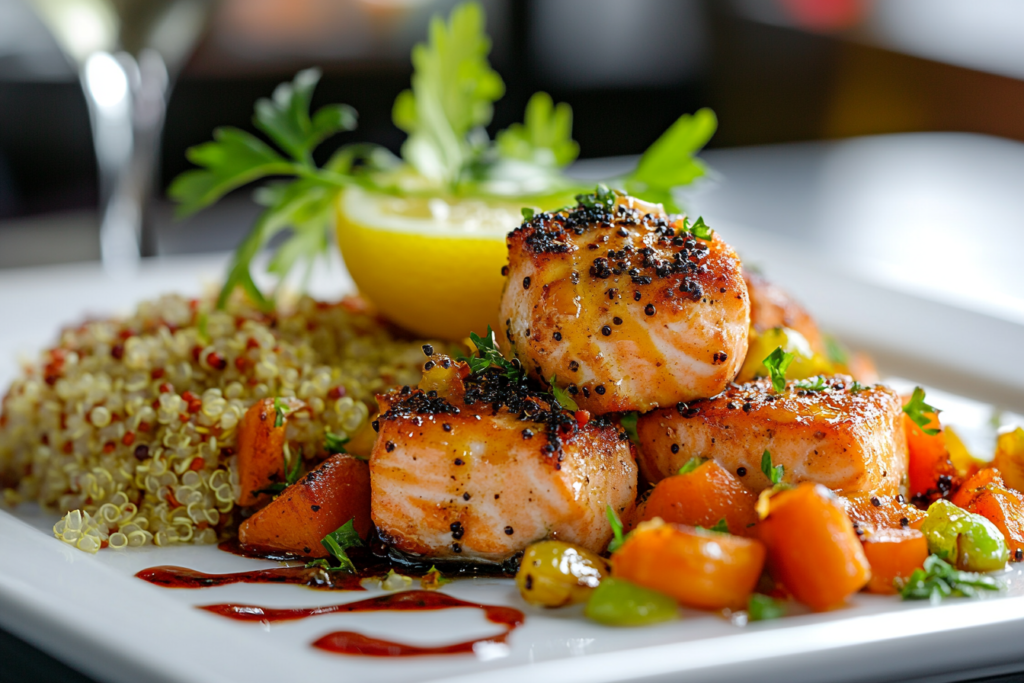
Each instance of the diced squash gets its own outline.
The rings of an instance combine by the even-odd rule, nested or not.
[[[863,531],[868,532],[878,529],[890,528],[895,529],[913,526],[925,517],[925,512],[907,502],[901,502],[901,496],[874,495],[870,493],[857,493],[846,496],[839,496],[838,500],[855,526]]]
[[[966,479],[987,465],[971,454],[966,445],[953,427],[945,427],[943,431],[944,441],[950,460],[961,479]]]
[[[1007,485],[1020,492],[1024,492],[1024,428],[1018,427],[1010,431],[1004,432],[998,435],[995,455],[992,466],[998,469]]]
[[[797,600],[820,612],[841,606],[849,596],[862,588],[871,579],[870,567],[852,523],[833,494],[823,486],[806,481],[795,488],[777,493],[768,501],[768,513],[758,526],[759,536],[767,547],[769,569],[774,579],[783,584]]]
[[[935,414],[930,414],[931,420],[927,428],[941,430],[933,435],[927,434],[904,413],[903,420],[908,449],[908,488],[912,501],[927,503],[944,496],[957,487],[960,480],[957,471],[950,458],[941,426]]]
[[[345,454],[338,454],[325,461],[283,492],[268,505],[244,521],[239,528],[239,540],[245,544],[316,557],[326,557],[328,553],[320,540],[352,519],[355,530],[365,539],[370,529],[370,489],[369,470],[366,462]]]
[[[352,435],[350,439],[344,446],[346,452],[362,458],[368,458],[372,452],[377,436],[377,432],[373,429],[372,424],[376,417],[372,415],[362,428]]]
[[[741,484],[737,478],[713,460],[708,460],[690,472],[666,478],[658,483],[639,509],[637,516],[638,521],[646,521],[657,517],[671,523],[711,528],[721,520],[725,520],[730,533],[741,536],[749,536],[758,519],[756,509],[757,496]]]
[[[896,579],[908,579],[915,569],[921,568],[929,553],[927,539],[919,530],[908,529],[882,529],[866,534],[863,540],[863,549],[871,569],[871,578],[867,586],[868,592],[883,594],[893,594],[897,592],[895,585]]]
[[[239,426],[237,453],[237,468],[239,484],[236,501],[239,506],[253,506],[269,500],[270,494],[260,492],[273,484],[285,482],[285,469],[284,448],[286,437],[287,416],[280,427],[275,427],[277,415],[272,398],[266,398],[252,405],[244,415]],[[302,404],[294,400],[282,399],[291,411]]]
[[[611,558],[613,576],[670,595],[683,605],[704,609],[741,608],[745,606],[760,577],[765,559],[765,548],[759,541],[690,527],[666,523],[659,519],[640,524]]]
[[[980,470],[963,484],[952,500],[954,504],[968,511],[983,516],[997,527],[1004,537],[1008,547],[1011,561],[1024,561],[1024,496],[1017,491],[1006,486],[997,469],[991,467]]]

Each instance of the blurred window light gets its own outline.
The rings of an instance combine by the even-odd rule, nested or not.
[[[707,48],[707,23],[698,0],[547,0],[531,5],[530,47],[540,72],[549,82],[568,87],[619,87],[672,85],[696,75],[704,65]]]

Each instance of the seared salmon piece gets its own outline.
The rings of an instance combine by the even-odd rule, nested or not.
[[[666,214],[661,206],[610,193],[582,198],[578,207],[534,216],[507,237],[509,253],[508,277],[501,301],[499,341],[506,355],[517,357],[534,378],[566,388],[580,407],[596,414],[621,411],[646,410],[718,394],[734,379],[748,351],[749,301],[737,254],[719,235],[701,227],[695,231],[685,217]]]
[[[627,520],[632,515],[637,489],[637,469],[631,444],[622,428],[603,418],[588,418],[560,408],[549,395],[527,389],[524,379],[512,381],[496,367],[472,375],[467,365],[435,354],[427,364],[419,388],[404,387],[377,397],[381,413],[377,421],[379,432],[370,460],[371,514],[381,537],[396,549],[420,557],[502,562],[535,541],[548,538],[574,543],[594,551],[602,551],[613,535],[604,510],[608,504]]]
[[[811,480],[844,495],[866,492],[882,495],[897,495],[907,471],[907,448],[902,426],[901,398],[892,390],[880,385],[855,389],[849,376],[820,377],[822,390],[810,390],[801,385],[814,384],[818,379],[788,382],[784,391],[776,394],[768,378],[730,387],[719,396],[653,412],[640,418],[637,427],[640,443],[640,464],[643,474],[653,482],[674,474],[693,457],[713,458],[724,468],[736,474],[748,489],[758,492],[772,485],[761,469],[763,451],[769,451],[773,465],[784,465],[784,482],[794,484]]]

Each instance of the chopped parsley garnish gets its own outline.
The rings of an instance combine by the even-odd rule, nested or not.
[[[729,529],[726,521],[723,517],[711,527],[709,528],[699,526],[695,527],[703,530],[719,533],[729,533]]]
[[[502,369],[505,377],[512,382],[519,382],[523,376],[520,364],[506,360],[495,344],[493,331],[488,325],[486,337],[482,338],[475,333],[470,332],[470,338],[477,350],[477,356],[461,356],[457,359],[468,363],[472,372],[476,374],[482,372],[492,366]]]
[[[303,70],[255,104],[254,124],[264,138],[234,127],[215,129],[212,141],[188,149],[187,158],[198,167],[182,173],[172,183],[168,193],[178,204],[178,216],[187,216],[209,206],[234,189],[263,180],[254,197],[265,208],[235,253],[217,304],[222,309],[235,288],[242,288],[261,309],[272,309],[274,301],[257,287],[251,269],[256,256],[280,233],[290,231],[288,239],[279,242],[267,269],[279,284],[300,263],[309,269],[315,259],[329,252],[339,194],[347,187],[359,186],[376,193],[402,195],[411,183],[421,193],[503,200],[569,196],[585,187],[562,171],[580,154],[572,135],[572,111],[566,103],[555,104],[547,93],[535,93],[527,104],[523,122],[498,132],[493,142],[485,132],[492,119],[494,102],[503,96],[506,86],[487,60],[492,44],[486,32],[483,8],[477,1],[458,4],[446,19],[433,16],[426,41],[413,47],[411,88],[399,93],[392,108],[392,122],[408,135],[401,148],[401,160],[381,146],[359,142],[342,145],[323,165],[316,164],[314,152],[330,137],[356,129],[357,112],[345,104],[328,104],[311,113],[312,94],[321,76],[319,69]],[[661,202],[668,211],[678,211],[672,191],[706,174],[705,165],[694,156],[714,134],[718,122],[712,110],[703,109],[681,117],[647,149],[632,172],[606,181],[646,201]]]
[[[784,475],[784,465],[777,465],[773,466],[770,452],[766,449],[763,453],[761,461],[761,470],[774,486],[781,483]]]
[[[575,412],[579,410],[578,404],[574,400],[570,394],[566,390],[559,387],[556,382],[556,378],[553,374],[549,381],[551,389],[551,393],[557,403],[564,408]]]
[[[695,470],[709,460],[705,457],[694,456],[689,460],[679,469],[678,474],[681,475],[687,474]]]
[[[633,411],[624,414],[620,419],[620,423],[632,443],[639,445],[640,441],[637,430],[637,424],[639,416],[637,412]]]
[[[831,386],[825,381],[823,376],[819,375],[811,379],[799,380],[794,382],[794,386],[798,387],[805,390],[819,392],[827,389]]]
[[[784,391],[786,386],[786,371],[795,358],[795,354],[783,350],[782,347],[778,347],[762,360],[769,373],[773,389],[780,393]]]
[[[344,446],[350,439],[347,435],[339,435],[325,430],[325,448],[329,454],[338,454],[347,452]]]
[[[934,435],[939,433],[939,429],[927,427],[933,419],[929,413],[936,415],[941,411],[925,402],[925,391],[918,385],[913,391],[910,401],[903,408],[903,412],[919,427],[928,435]]]
[[[594,192],[581,194],[576,195],[575,199],[580,206],[591,209],[602,209],[610,211],[614,208],[618,194],[603,184],[598,184]]]
[[[326,535],[320,543],[328,550],[338,563],[338,568],[354,572],[356,568],[346,553],[347,548],[362,546],[363,542],[354,528],[354,518],[350,520],[336,530]]]
[[[775,619],[785,616],[785,609],[782,602],[764,594],[757,593],[753,593],[748,602],[748,621],[761,621]]]
[[[319,568],[327,570],[335,570],[341,568],[332,566],[325,558],[318,558],[307,562],[303,567],[308,569],[313,568]]]
[[[703,240],[709,240],[713,238],[714,232],[709,226],[707,226],[702,217],[698,217],[695,223],[689,227],[689,231],[696,237]]]
[[[523,216],[524,221],[529,221],[533,218],[535,214],[535,209],[528,207],[523,207],[521,210],[522,218]]]
[[[264,488],[254,492],[255,496],[264,493],[278,494],[298,481],[303,460],[301,448],[297,457],[291,457],[289,445],[285,443],[283,449],[283,459],[285,471],[285,482],[276,482],[271,484]]]
[[[977,597],[981,591],[998,591],[1003,587],[995,578],[982,574],[957,570],[948,562],[933,554],[926,559],[922,568],[915,569],[909,578],[904,581],[897,579],[896,586],[904,600],[927,599],[935,603],[946,597]]]
[[[280,398],[275,398],[273,404],[275,415],[274,428],[279,428],[284,426],[285,418],[291,409],[282,402]]]
[[[867,385],[864,385],[855,380],[854,380],[850,386],[849,390],[853,393],[856,393],[870,389],[871,387]]]
[[[608,546],[608,552],[613,553],[619,549],[623,544],[625,540],[622,523],[612,506],[609,503],[606,507],[606,516],[611,526],[613,534],[613,538]]]

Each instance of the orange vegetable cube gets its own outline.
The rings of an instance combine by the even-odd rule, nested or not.
[[[760,577],[765,559],[765,548],[759,541],[655,520],[641,524],[632,532],[623,545],[611,558],[613,576],[667,594],[686,606],[704,609],[742,608],[746,604]]]
[[[236,503],[241,506],[252,506],[269,500],[270,494],[258,493],[272,484],[285,481],[284,449],[287,417],[281,427],[275,427],[276,415],[273,398],[266,398],[252,405],[243,416],[239,426],[237,453],[237,464],[239,487]]]
[[[777,493],[770,498],[767,515],[758,526],[759,535],[767,548],[769,569],[773,577],[784,585],[796,599],[819,612],[841,606],[850,595],[858,591],[869,581],[871,574],[869,563],[851,521],[831,491],[818,484],[805,482],[795,488]]]
[[[1012,430],[1004,432],[998,435],[995,454],[992,466],[998,469],[1007,486],[1020,492],[1024,492],[1024,428],[1018,427]]]
[[[243,544],[325,558],[328,554],[320,540],[352,519],[355,530],[365,539],[370,529],[370,491],[369,470],[366,462],[345,454],[338,454],[325,461],[295,484],[289,487],[268,505],[244,521],[239,528],[239,539]]]
[[[839,496],[838,500],[855,526],[864,531],[889,528],[894,529],[912,527],[924,519],[926,513],[913,505],[901,501],[901,496],[877,495],[869,493],[857,493],[847,496]]]
[[[941,426],[935,414],[930,414],[931,421],[925,428],[941,430],[937,433],[929,436],[904,413],[903,422],[908,448],[908,483],[909,493],[913,501],[931,502],[953,490],[959,483],[958,473],[950,458]]]
[[[880,529],[872,533],[867,534],[863,540],[863,548],[871,570],[871,578],[867,586],[868,593],[893,594],[897,592],[895,585],[896,579],[908,579],[915,569],[921,568],[929,553],[926,537],[917,529]]]
[[[692,526],[712,527],[722,519],[726,521],[730,533],[742,536],[749,536],[758,519],[756,509],[757,496],[741,484],[736,477],[713,460],[708,460],[690,472],[669,477],[659,482],[638,510],[637,521],[645,521],[658,517],[667,522]]]

